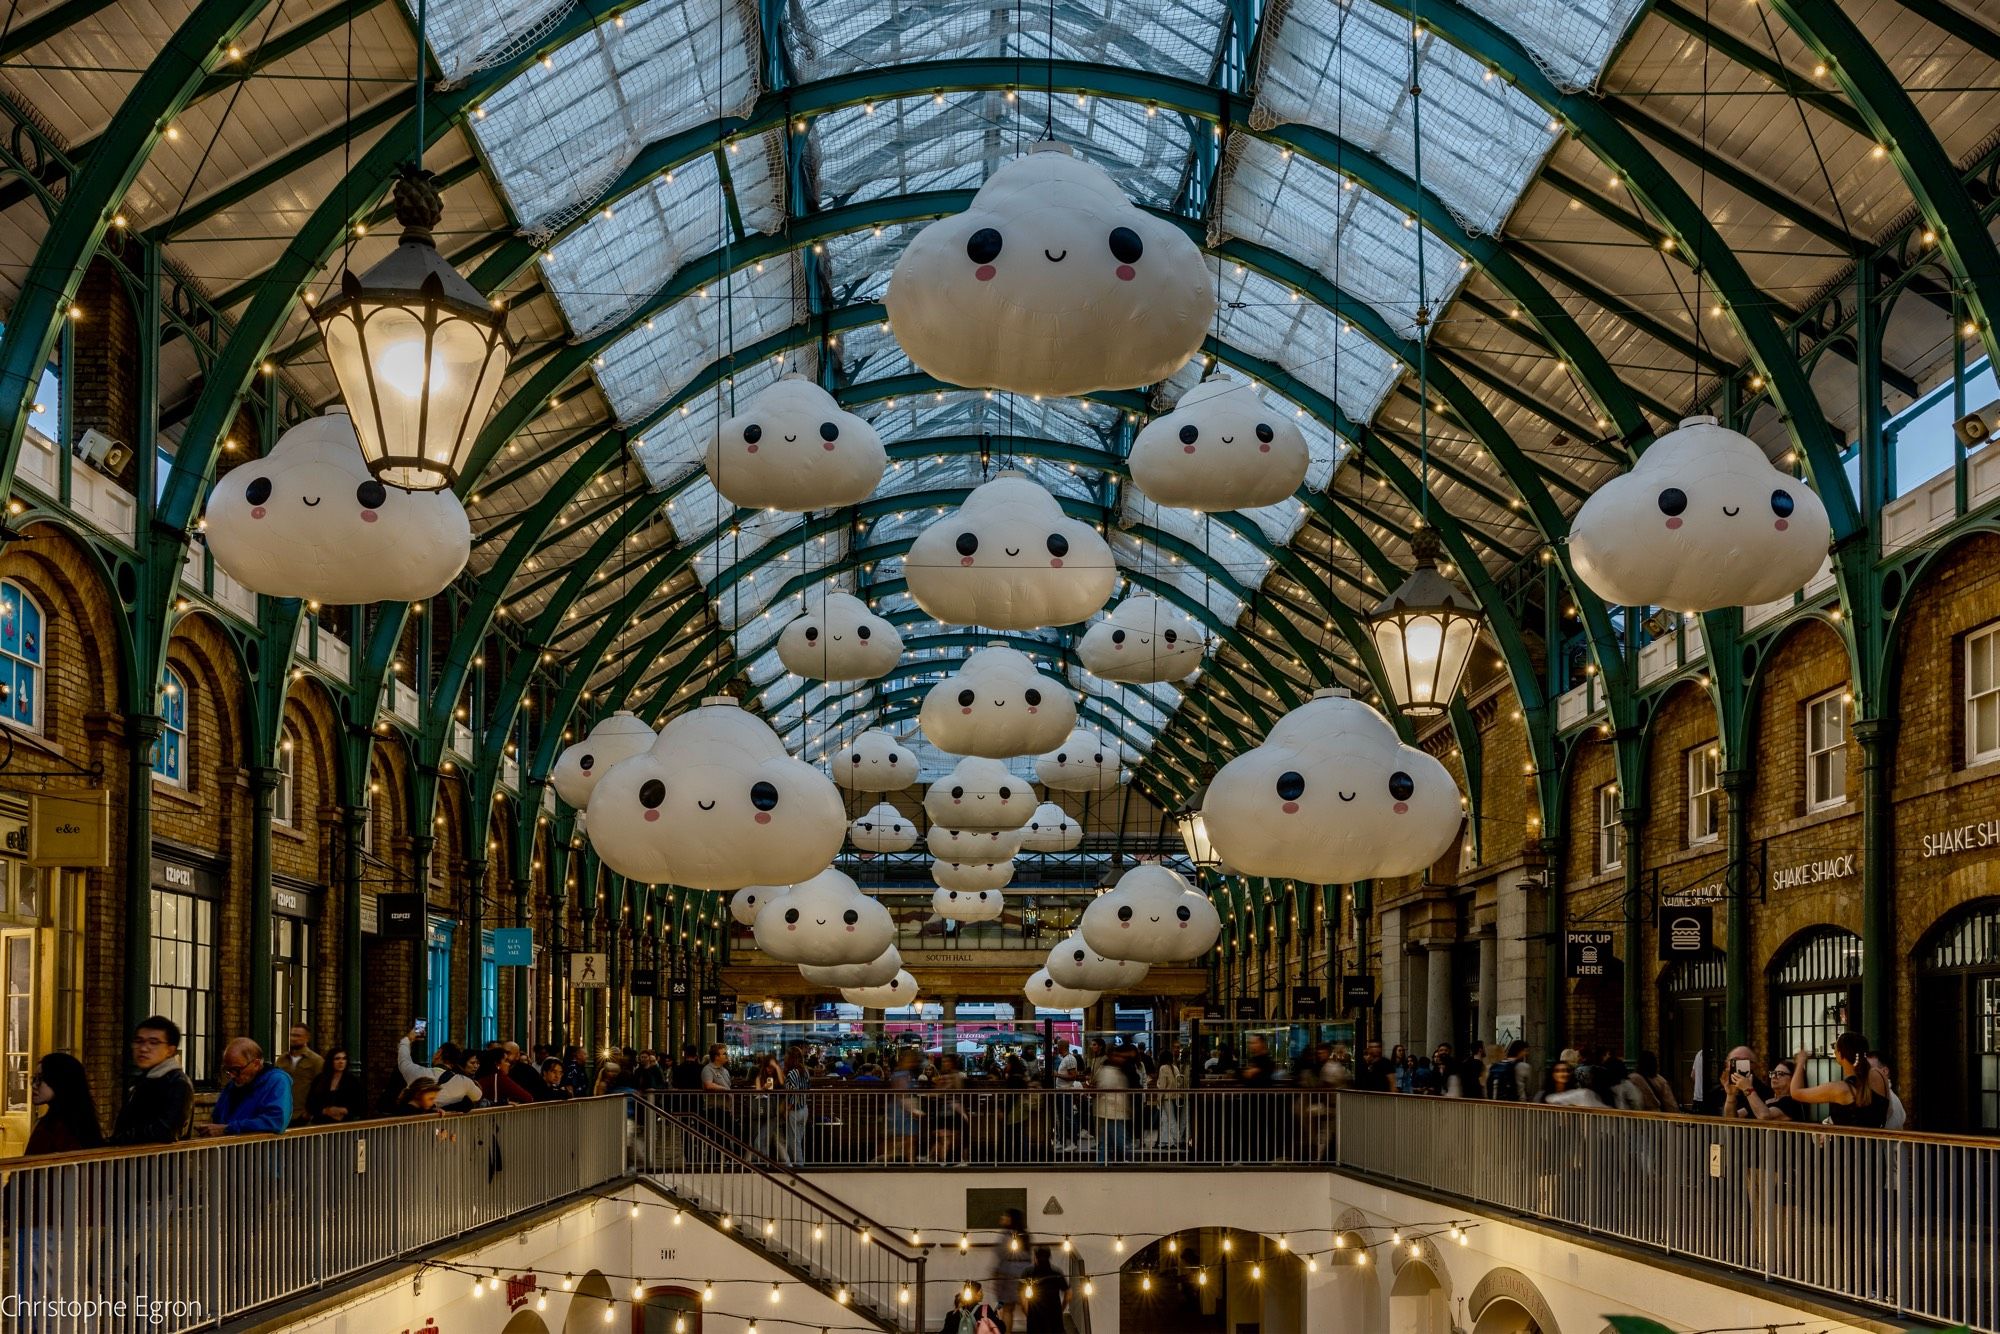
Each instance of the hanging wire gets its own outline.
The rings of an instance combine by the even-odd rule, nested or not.
[[[1056,55],[1054,37],[1056,0],[1049,1],[1046,47],[1047,59],[1046,82],[1047,110],[1043,138],[1050,141],[1054,140],[1055,102],[1054,84]]]
[[[1419,389],[1420,522],[1428,528],[1429,478],[1429,414],[1427,334],[1430,314],[1427,304],[1426,251],[1421,107],[1420,56],[1423,34],[1422,25],[1412,24],[1410,44],[1410,93],[1412,101],[1413,173],[1415,184],[1418,306],[1415,316]]]

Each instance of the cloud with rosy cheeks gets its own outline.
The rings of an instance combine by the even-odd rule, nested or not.
[[[902,562],[909,594],[922,610],[943,623],[1018,630],[1078,623],[1099,610],[1114,592],[1118,575],[1112,550],[1094,526],[1065,514],[1053,494],[1023,473],[1007,470],[973,490],[961,505],[920,531]]]
[[[1047,974],[1060,985],[1100,991],[1115,991],[1129,989],[1143,980],[1150,966],[1143,962],[1104,956],[1092,948],[1080,933],[1072,933],[1051,949],[1045,964]]]
[[[1025,838],[1025,829],[1005,830],[955,830],[934,823],[926,836],[926,848],[936,859],[949,862],[995,862],[1010,859],[1022,849]]]
[[[785,625],[776,644],[780,660],[789,671],[812,680],[841,681],[877,678],[894,668],[904,647],[896,626],[871,612],[862,599],[821,585],[816,592],[807,595],[804,610]]]
[[[852,878],[830,867],[781,896],[767,901],[756,915],[753,930],[758,949],[780,962],[821,967],[875,962],[893,943],[895,926],[886,908],[859,890]]]
[[[860,964],[799,965],[799,971],[804,980],[815,987],[842,989],[850,987],[868,987],[882,985],[896,976],[903,966],[900,951],[892,944],[873,960]]]
[[[972,653],[957,671],[935,684],[925,695],[919,713],[919,727],[934,746],[949,753],[997,759],[1034,754],[1059,743],[1073,728],[1077,712],[1071,693],[1060,680],[1040,673],[1026,654],[998,644]],[[1021,823],[1033,808],[1024,804]]]
[[[729,907],[732,918],[738,925],[753,926],[757,913],[766,902],[789,893],[793,887],[788,885],[752,885],[739,890],[732,896]]]
[[[940,887],[934,891],[932,899],[933,912],[939,917],[962,923],[972,923],[999,920],[1004,908],[1004,893],[1000,890],[959,890]]]
[[[1023,850],[1042,852],[1064,852],[1072,850],[1080,844],[1083,832],[1081,824],[1055,802],[1045,802],[1038,806],[1024,830]]]
[[[885,300],[894,337],[921,370],[951,383],[1057,397],[1148,385],[1168,379],[1199,350],[1214,312],[1215,296],[1198,246],[1179,226],[1136,207],[1104,171],[1058,143],[1046,142],[993,172],[964,212],[927,225],[906,247],[893,272]]]
[[[829,764],[835,782],[842,788],[863,793],[882,793],[900,791],[916,784],[920,775],[915,751],[884,730],[870,729],[860,733],[833,755]]]
[[[842,997],[846,1003],[866,1009],[902,1008],[914,1004],[918,998],[919,988],[913,976],[906,971],[899,970],[890,980],[880,985],[842,988]]]
[[[1035,1008],[1050,1010],[1071,1010],[1084,1009],[1096,1004],[1101,998],[1101,992],[1063,986],[1055,982],[1045,967],[1032,974],[1024,986],[1024,995]]]
[[[334,605],[423,601],[442,591],[467,564],[472,534],[465,509],[451,490],[408,491],[381,483],[369,471],[345,409],[335,408],[286,431],[266,457],[238,465],[215,482],[205,510],[205,540],[219,567],[252,591],[275,597],[293,597]]]
[[[1086,670],[1102,679],[1122,683],[1150,683],[1182,680],[1200,667],[1207,645],[1207,635],[1194,619],[1163,600],[1144,595],[1125,598],[1086,631],[1078,645],[1078,656]]]
[[[1120,781],[1120,754],[1117,743],[1085,728],[1070,733],[1059,745],[1038,756],[1035,762],[1036,776],[1045,786],[1058,791],[1081,793],[1101,793],[1117,789]]]
[[[598,721],[586,736],[561,751],[551,769],[550,777],[558,795],[564,802],[580,811],[586,809],[597,780],[617,763],[650,749],[658,737],[656,732],[630,711],[620,710]]]
[[[801,376],[789,375],[751,397],[737,413],[722,422],[705,458],[707,472],[717,491],[739,506],[800,512],[858,504],[872,494],[886,467],[886,452],[878,433],[868,421],[844,410],[829,392]]]
[[[1126,872],[1112,890],[1093,899],[1080,920],[1080,933],[1086,945],[1103,956],[1152,964],[1192,962],[1208,952],[1220,936],[1220,917],[1210,900],[1174,871],[1156,863],[1144,863]]]
[[[930,868],[935,883],[941,888],[966,892],[1003,889],[1012,879],[1016,867],[1011,859],[992,862],[954,862],[940,859],[933,861]]]
[[[915,824],[890,803],[884,802],[876,805],[855,819],[849,826],[849,842],[859,851],[871,853],[892,853],[906,851],[916,844],[917,833]]]
[[[1275,723],[1263,744],[1231,760],[1212,779],[1203,802],[1206,830],[1218,856],[1234,873],[1256,877],[1281,877],[1323,884],[1414,875],[1427,869],[1450,849],[1463,821],[1459,790],[1442,764],[1422,750],[1402,743],[1384,716],[1341,690],[1323,690]]]
[[[1020,829],[1033,815],[1036,803],[1031,783],[1017,776],[1000,760],[969,756],[961,759],[950,773],[930,786],[925,797],[925,810],[934,826],[955,830],[975,831]]]
[[[1274,409],[1249,382],[1218,375],[1190,389],[1170,412],[1151,421],[1137,434],[1128,460],[1134,485],[1156,504],[1200,511],[1247,509],[1279,503],[1291,497],[1306,478],[1311,457],[1306,439],[1290,413]]]

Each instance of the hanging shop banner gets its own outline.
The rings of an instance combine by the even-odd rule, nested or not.
[[[1347,977],[1344,981],[1342,991],[1344,1007],[1349,1010],[1365,1009],[1371,1007],[1375,1002],[1375,983],[1371,975],[1362,974]]]
[[[1296,985],[1291,988],[1291,1016],[1295,1019],[1318,1019],[1322,1017],[1322,998],[1321,989],[1316,985]]]
[[[659,985],[658,969],[654,968],[634,968],[630,975],[630,991],[634,997],[652,997],[658,995]]]
[[[1262,1021],[1264,1014],[1262,998],[1237,998],[1234,1006],[1235,1018],[1240,1021]]]
[[[532,966],[534,959],[533,934],[532,928],[496,928],[491,931],[492,949],[492,961],[498,966]]]
[[[1224,1006],[1218,1001],[1206,1001],[1201,1008],[1201,1018],[1206,1021],[1220,1021],[1226,1019],[1226,1012]]]
[[[38,867],[104,868],[110,864],[109,815],[109,790],[35,794],[30,799],[28,862]]]
[[[377,897],[377,913],[378,933],[383,939],[422,940],[428,936],[428,918],[425,895],[411,892],[380,893]]]
[[[727,1019],[735,1017],[738,1011],[739,999],[735,993],[719,993],[717,1000],[717,1006],[719,1017]]]
[[[718,1005],[720,998],[720,990],[713,986],[706,986],[700,991],[699,1002],[704,1008],[713,1008]]]
[[[1657,934],[1658,942],[1658,958],[1662,961],[1701,956],[1710,951],[1713,943],[1714,911],[1712,906],[1704,904],[1664,908],[1660,911]]]
[[[571,985],[578,987],[605,987],[609,985],[609,955],[603,952],[573,951],[569,955],[569,973]]]
[[[669,979],[667,994],[669,1000],[677,1002],[684,1002],[688,1000],[691,993],[691,986],[690,979],[684,976],[674,976]]]
[[[1613,949],[1614,933],[1609,931],[1570,931],[1565,933],[1565,976],[1572,979],[1606,977],[1609,964],[1617,962]]]

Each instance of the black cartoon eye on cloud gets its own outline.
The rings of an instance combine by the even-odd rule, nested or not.
[[[950,773],[931,785],[925,795],[925,808],[935,831],[1012,831],[1020,829],[1033,816],[1037,802],[1030,783],[1012,773],[1003,761],[972,756],[961,758]]]
[[[886,731],[871,728],[860,733],[850,742],[832,755],[829,766],[836,784],[848,790],[867,793],[882,793],[900,791],[914,785],[919,777],[917,760],[914,752]]]
[[[842,409],[832,395],[801,376],[787,376],[756,394],[720,425],[706,455],[706,470],[717,491],[738,505],[799,512],[858,504],[874,491],[886,466],[886,452],[876,430],[866,420]]]
[[[466,511],[450,489],[414,492],[384,485],[369,473],[346,410],[334,408],[285,432],[268,456],[234,468],[215,483],[205,509],[205,539],[219,566],[252,591],[276,597],[296,597],[333,605],[425,600],[441,591],[466,566],[472,537]]]
[[[818,595],[808,595],[804,610],[785,625],[777,640],[778,657],[788,670],[807,679],[834,681],[873,679],[893,669],[903,650],[902,638],[894,625],[870,611],[864,600],[842,591],[828,590],[822,585]]]
[[[1001,629],[1028,629],[1082,622],[1102,607],[1115,589],[1118,574],[1110,547],[1091,525],[1065,515],[1053,494],[1022,473],[1006,471],[975,489],[957,509],[936,520],[918,535],[903,561],[909,594],[925,612],[941,622]]]
[[[1000,644],[973,652],[957,671],[929,689],[919,710],[919,725],[926,738],[940,749],[955,754],[999,759],[1032,754],[1054,745],[1075,726],[1076,708],[1068,688],[1055,678],[1040,673],[1025,654]]]
[[[1106,956],[1093,949],[1079,932],[1072,932],[1049,951],[1045,967],[1049,976],[1059,985],[1099,991],[1115,991],[1129,989],[1143,980],[1150,966],[1143,962]]]
[[[842,998],[849,1004],[868,1009],[886,1009],[907,1007],[916,1003],[919,992],[917,982],[910,973],[899,969],[890,980],[880,985],[842,988]]]
[[[883,802],[869,809],[850,824],[848,836],[850,844],[860,851],[870,853],[892,853],[906,851],[915,845],[918,836],[915,824],[892,804]]]
[[[1604,483],[1581,507],[1570,526],[1569,551],[1578,576],[1608,603],[1696,611],[1756,605],[1790,595],[1809,583],[1826,558],[1831,534],[1825,506],[1804,482],[1773,466],[1754,442],[1706,417],[1693,417],[1653,443],[1630,472]]]
[[[1046,143],[995,171],[964,213],[929,224],[911,241],[894,269],[885,300],[894,336],[919,368],[950,383],[1058,396],[1151,384],[1170,378],[1200,347],[1214,312],[1214,296],[1199,249],[1178,227],[1133,205],[1105,172],[1062,145]]]
[[[753,922],[756,947],[779,962],[819,966],[871,963],[893,944],[894,926],[886,907],[859,890],[850,876],[829,867],[761,906]]]
[[[580,811],[585,810],[598,780],[619,762],[650,750],[658,735],[631,711],[620,710],[598,721],[584,738],[565,748],[558,756],[551,770],[550,777],[559,797],[570,806]]]
[[[1120,779],[1120,753],[1116,741],[1086,729],[1073,730],[1059,745],[1036,757],[1035,766],[1038,779],[1052,790],[1081,793],[1101,793],[1117,789]]]
[[[1194,619],[1163,600],[1139,594],[1120,601],[1101,620],[1091,625],[1078,644],[1078,656],[1086,670],[1102,679],[1124,683],[1148,683],[1183,680],[1200,666],[1207,646],[1206,634]]]
[[[1106,957],[1150,963],[1189,963],[1210,951],[1222,931],[1219,915],[1210,900],[1171,869],[1149,862],[1127,871],[1112,890],[1093,899],[1080,920],[1080,932],[1086,945]]]
[[[1000,889],[980,890],[959,890],[940,887],[934,891],[932,899],[933,912],[939,917],[962,923],[973,923],[997,920],[1002,916],[1005,904],[1004,893]]]
[[[998,891],[1011,882],[1015,868],[1012,859],[992,862],[955,862],[939,859],[933,861],[930,869],[935,883],[941,888],[963,892]]]
[[[1024,985],[1023,994],[1034,1008],[1067,1011],[1087,1008],[1097,1003],[1102,993],[1098,991],[1061,986],[1052,979],[1046,967],[1032,974]]]
[[[815,987],[842,989],[853,987],[872,987],[887,983],[902,970],[903,962],[898,949],[892,944],[874,959],[864,963],[852,964],[817,965],[800,964],[799,971],[804,980]]]
[[[1160,505],[1203,511],[1261,507],[1289,499],[1304,481],[1311,463],[1308,445],[1291,412],[1274,409],[1248,382],[1218,375],[1187,391],[1173,411],[1153,420],[1137,434],[1129,459],[1132,480],[1142,493]]]
[[[1263,744],[1229,761],[1211,781],[1203,805],[1206,829],[1219,858],[1235,873],[1333,883],[1409,875],[1425,870],[1449,849],[1462,821],[1459,790],[1443,766],[1424,751],[1401,743],[1391,725],[1376,711],[1340,690],[1323,690],[1275,723]]]
[[[766,902],[788,894],[793,887],[789,885],[751,885],[739,890],[731,897],[729,908],[733,920],[740,925],[754,926],[756,914]]]
[[[1022,850],[1044,852],[1067,852],[1078,846],[1082,837],[1082,826],[1057,803],[1046,802],[1039,805],[1023,831]]]
[[[789,756],[771,727],[727,697],[717,697],[671,720],[649,750],[615,765],[598,781],[587,810],[588,833],[594,848],[611,868],[638,881],[729,891],[753,884],[796,884],[824,869],[838,851],[848,825],[838,792],[822,772]]]

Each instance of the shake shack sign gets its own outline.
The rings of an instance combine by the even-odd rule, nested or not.
[[[1851,877],[1854,873],[1855,853],[1844,853],[1773,870],[1770,875],[1770,886],[1775,891],[1788,890]]]
[[[1921,835],[1922,856],[1927,859],[1983,849],[2000,844],[2000,819],[1993,819],[1963,825]]]

